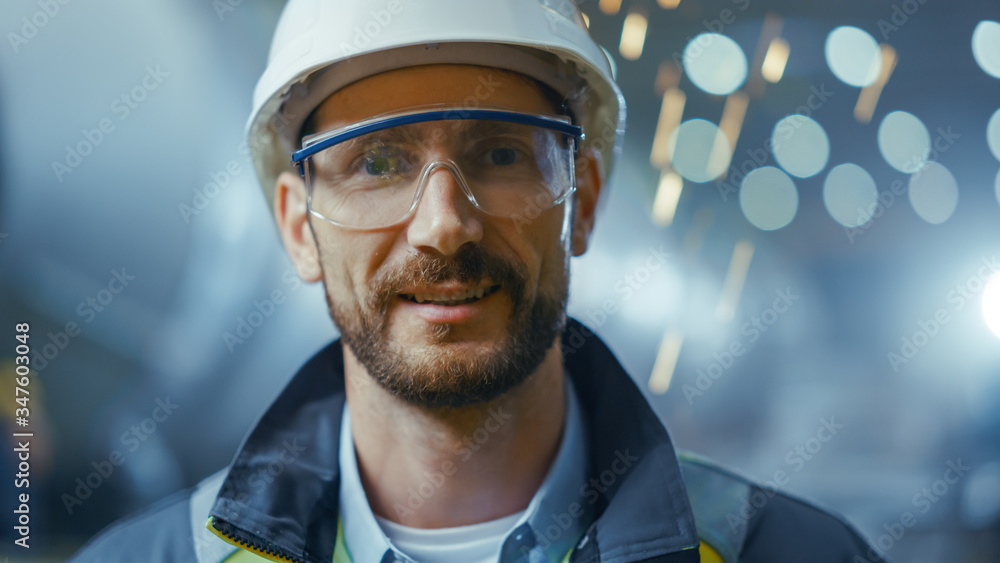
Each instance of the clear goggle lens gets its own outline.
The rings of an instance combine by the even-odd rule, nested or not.
[[[462,112],[470,117],[442,119],[458,113],[437,111],[376,120],[349,128],[306,138],[303,150],[294,155],[305,176],[311,213],[333,223],[350,228],[379,228],[393,225],[405,219],[416,207],[431,176],[449,172],[475,207],[491,215],[510,218],[550,208],[562,202],[574,189],[574,164],[576,141],[581,135],[578,128],[560,119],[509,112],[470,110]],[[484,115],[500,119],[473,118],[471,114]]]

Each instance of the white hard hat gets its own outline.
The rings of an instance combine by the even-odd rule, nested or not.
[[[487,66],[518,72],[543,83],[569,99],[570,107],[585,131],[582,146],[600,153],[602,178],[606,180],[621,149],[625,123],[625,101],[614,79],[608,55],[592,40],[573,0],[289,0],[281,14],[270,50],[268,64],[254,92],[253,109],[246,132],[255,167],[268,202],[272,206],[276,179],[282,171],[291,170],[290,153],[300,147],[299,133],[309,114],[334,92],[354,82],[379,73],[411,66],[448,63]]]

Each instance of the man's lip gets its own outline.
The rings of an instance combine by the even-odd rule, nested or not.
[[[457,283],[452,283],[433,286],[423,286],[415,288],[409,288],[399,292],[398,295],[430,294],[443,295],[454,295],[466,292],[470,290],[484,289],[482,290],[490,289],[498,284],[491,282],[484,282],[473,286]]]
[[[403,295],[397,296],[399,309],[402,314],[415,317],[432,324],[451,324],[471,322],[477,318],[481,320],[487,318],[482,316],[497,312],[497,306],[502,306],[502,301],[498,301],[494,296],[500,289],[502,285],[495,285],[487,289],[478,291],[475,293],[484,292],[483,297],[476,299],[454,303],[425,300],[421,302],[414,298]]]

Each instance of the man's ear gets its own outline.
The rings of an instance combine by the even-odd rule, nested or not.
[[[276,221],[286,249],[301,279],[308,283],[319,281],[322,277],[318,259],[318,250],[309,221],[309,215],[306,202],[306,189],[302,177],[286,170],[277,178],[273,204]]]
[[[572,244],[572,252],[574,256],[580,256],[587,250],[590,233],[593,229],[597,205],[600,193],[603,187],[600,170],[601,164],[599,154],[592,150],[580,150],[576,160],[576,179],[577,187],[575,195],[576,203],[576,210],[573,217]]]

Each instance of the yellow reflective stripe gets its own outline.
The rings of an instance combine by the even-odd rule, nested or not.
[[[286,560],[273,557],[262,553],[250,547],[238,544],[215,529],[212,525],[212,518],[210,517],[207,522],[206,527],[214,534],[226,542],[239,548],[239,550],[235,552],[224,560],[224,563],[249,563],[263,561],[277,561],[282,562]],[[351,557],[345,541],[342,522],[338,516],[338,524],[333,563],[352,563]]]
[[[724,563],[724,562],[720,555],[712,548],[709,545],[702,541],[699,546],[699,553],[702,563]]]
[[[255,553],[254,553],[241,548],[224,560],[224,563],[258,563],[262,561],[268,561]]]
[[[333,558],[333,563],[352,563],[351,557],[345,541],[343,527],[339,514],[338,514],[337,537],[336,535],[335,548]]]
[[[208,530],[227,543],[237,547],[241,550],[256,556],[258,558],[268,561],[272,561],[280,563],[288,563],[288,559],[274,555],[266,554],[250,546],[245,546],[233,540],[214,528],[213,523],[213,517],[210,516],[205,524]],[[225,560],[228,561],[254,561],[253,557],[248,559],[240,555],[240,551],[238,551]],[[239,559],[232,558],[239,556]]]

